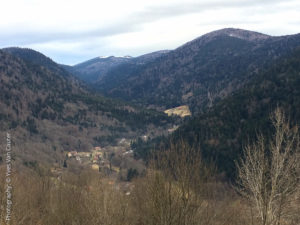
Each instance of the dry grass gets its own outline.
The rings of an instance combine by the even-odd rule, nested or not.
[[[169,116],[176,115],[182,117],[191,116],[191,113],[189,107],[186,105],[182,105],[184,106],[181,106],[165,110],[164,112]]]

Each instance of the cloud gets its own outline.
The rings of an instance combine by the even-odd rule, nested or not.
[[[94,0],[67,0],[63,1],[57,0],[48,1],[28,0],[11,0],[1,4],[2,11],[0,15],[0,47],[15,46],[31,47],[46,54],[60,62],[72,64],[101,54],[110,55],[114,54],[123,55],[129,54],[134,55],[142,54],[152,50],[167,49],[174,48],[209,31],[226,27],[236,27],[253,30],[273,35],[281,35],[299,32],[299,20],[300,2],[295,0],[230,0],[226,1],[214,0],[154,0],[150,1],[142,0],[129,0],[125,1],[117,0],[104,1]]]
[[[50,30],[42,30],[36,29],[28,30],[24,30],[17,28],[14,30],[10,29],[2,31],[1,36],[0,44],[4,44],[6,41],[18,43],[22,45],[32,44],[37,43],[44,43],[56,41],[60,40],[64,42],[82,40],[87,39],[85,38],[102,37],[113,36],[113,35],[125,33],[133,31],[134,26],[127,26],[123,24],[118,24],[108,27],[103,27],[98,29],[88,30],[87,31],[83,30],[72,31]]]

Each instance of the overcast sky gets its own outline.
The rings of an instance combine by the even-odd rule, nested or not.
[[[282,35],[300,33],[300,0],[147,0],[29,0],[0,0],[1,11],[0,16],[0,48],[12,46],[27,47],[40,51],[50,57],[57,62],[72,65],[97,56],[104,56],[113,55],[120,56],[129,55],[136,56],[154,51],[165,49],[173,49],[197,37],[214,30],[229,27],[247,29],[273,35]]]

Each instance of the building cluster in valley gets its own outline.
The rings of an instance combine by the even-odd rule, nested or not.
[[[133,150],[130,149],[130,141],[124,138],[122,138],[117,146],[109,146],[105,147],[95,146],[90,152],[86,152],[70,151],[66,152],[66,161],[76,161],[76,162],[81,164],[82,165],[90,166],[93,170],[96,170],[106,172],[119,172],[120,168],[115,165],[112,161],[112,158],[115,157],[123,158],[128,157],[132,157],[133,155]]]
[[[134,171],[139,174],[142,174],[145,169],[145,166],[142,160],[138,160],[134,159],[134,153],[130,146],[131,140],[123,138],[118,141],[118,144],[115,146],[106,146],[104,147],[96,146],[91,149],[91,151],[81,152],[75,150],[69,151],[64,152],[65,156],[64,162],[64,166],[57,164],[51,168],[52,175],[57,178],[54,182],[58,182],[66,169],[74,168],[74,164],[78,168],[90,168],[97,171],[106,176],[100,176],[103,183],[104,184],[110,185],[116,189],[122,191],[126,195],[130,195],[135,185],[128,178],[129,171],[133,172]]]
[[[74,150],[64,152],[64,160],[60,163],[56,163],[51,169],[52,175],[60,180],[62,174],[68,170],[76,173],[84,168],[90,168],[95,171],[99,172],[102,182],[106,184],[111,185],[115,188],[122,191],[125,195],[130,195],[134,186],[134,184],[130,181],[134,178],[145,173],[146,168],[144,163],[142,159],[136,159],[134,156],[134,152],[131,148],[131,141],[133,141],[129,139],[123,138],[119,140],[117,145],[113,146],[97,146],[93,147],[90,151],[81,152]],[[139,138],[146,140],[149,136],[140,136]]]

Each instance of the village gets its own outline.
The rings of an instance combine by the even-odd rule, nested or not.
[[[69,165],[77,165],[84,168],[90,168],[95,171],[97,171],[107,176],[112,178],[117,179],[124,181],[130,181],[132,177],[142,173],[145,169],[144,163],[140,160],[134,159],[134,153],[131,147],[131,140],[123,138],[121,138],[116,146],[96,146],[90,151],[82,152],[73,150],[71,151],[67,151],[63,154],[65,154],[64,167],[69,167]],[[146,140],[147,136],[144,136],[142,138]]]
[[[98,171],[110,176],[115,175],[122,179],[129,180],[128,170],[131,174],[134,170],[133,175],[137,174],[141,174],[145,169],[144,163],[140,160],[138,161],[134,159],[134,153],[131,147],[132,139],[121,138],[116,146],[97,146],[93,147],[90,151],[81,152],[74,150],[64,152],[66,157],[65,159],[64,166],[65,168],[70,162],[74,163],[75,162],[80,165],[85,167],[89,167],[94,170]],[[182,117],[190,116],[191,114],[188,106],[184,105],[179,107],[173,108],[165,111],[169,116],[176,115]],[[173,127],[168,129],[168,133],[174,132],[179,126],[175,125]],[[139,137],[144,141],[147,141],[148,137],[147,135],[143,135]]]

